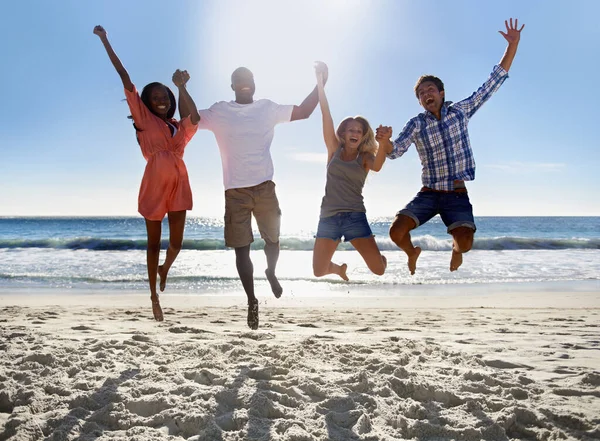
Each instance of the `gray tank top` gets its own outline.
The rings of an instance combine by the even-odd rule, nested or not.
[[[341,212],[366,212],[363,200],[362,192],[368,172],[362,165],[362,156],[360,153],[354,161],[343,161],[340,157],[342,149],[340,146],[336,151],[327,167],[327,174],[325,190],[325,195],[322,200],[320,217],[329,217]]]

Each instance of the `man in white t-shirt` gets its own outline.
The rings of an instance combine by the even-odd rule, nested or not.
[[[210,130],[214,133],[221,154],[225,192],[225,225],[224,232],[226,246],[234,248],[236,253],[236,267],[248,299],[248,326],[252,329],[258,329],[258,301],[254,294],[253,266],[250,256],[250,244],[254,241],[251,226],[251,215],[255,217],[261,236],[265,242],[267,265],[265,273],[275,297],[279,299],[283,290],[276,277],[275,270],[279,255],[279,242],[281,213],[275,191],[275,185],[272,180],[274,172],[270,149],[274,134],[274,129],[277,124],[309,118],[318,103],[318,93],[316,87],[299,106],[291,105],[280,105],[266,99],[254,101],[255,85],[252,72],[243,66],[233,71],[231,87],[235,93],[235,101],[217,102],[208,109],[199,111],[200,117],[198,128]]]

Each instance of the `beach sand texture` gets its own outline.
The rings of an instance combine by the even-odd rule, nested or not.
[[[251,332],[246,325],[246,312],[238,297],[208,302],[207,297],[163,296],[165,323],[153,322],[145,297],[131,296],[113,301],[96,296],[64,297],[60,300],[10,296],[0,297],[0,440],[287,440],[417,440],[600,439],[600,315],[598,293],[542,293],[536,298],[529,292],[515,308],[485,304],[485,297],[474,302],[397,299],[393,308],[388,301],[350,297],[332,302],[261,302],[261,328]],[[563,307],[565,296],[573,307]]]

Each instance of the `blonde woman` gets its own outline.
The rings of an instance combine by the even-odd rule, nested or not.
[[[322,200],[320,218],[313,253],[313,269],[315,277],[336,274],[347,281],[347,264],[337,265],[330,260],[342,238],[351,244],[361,255],[372,272],[378,275],[383,275],[387,264],[385,257],[381,255],[366,217],[366,211],[363,200],[362,190],[369,171],[380,171],[386,158],[384,149],[379,149],[372,130],[367,120],[360,116],[345,118],[335,131],[324,87],[328,72],[327,65],[318,61],[315,66],[319,99],[323,122],[323,134],[328,153],[325,195]]]

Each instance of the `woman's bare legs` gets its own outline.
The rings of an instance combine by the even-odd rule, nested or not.
[[[186,210],[182,211],[168,212],[169,232],[169,244],[164,264],[159,266],[158,267],[158,274],[160,278],[160,291],[163,292],[166,286],[166,284],[168,273],[172,265],[179,253],[182,247],[186,215]]]
[[[161,221],[154,221],[145,219],[147,232],[147,267],[149,284],[150,288],[153,314],[156,321],[163,321],[163,315],[156,289],[157,273],[159,260],[161,240]]]
[[[330,260],[335,252],[340,241],[326,238],[316,238],[313,253],[313,272],[316,277],[321,277],[330,274],[338,274],[343,280],[347,281],[349,280],[346,274],[347,266],[345,263],[341,265],[335,264]]]
[[[368,267],[375,275],[383,275],[387,266],[387,259],[380,252],[374,237],[372,235],[371,237],[365,238],[354,239],[350,241],[356,250],[360,253]]]

